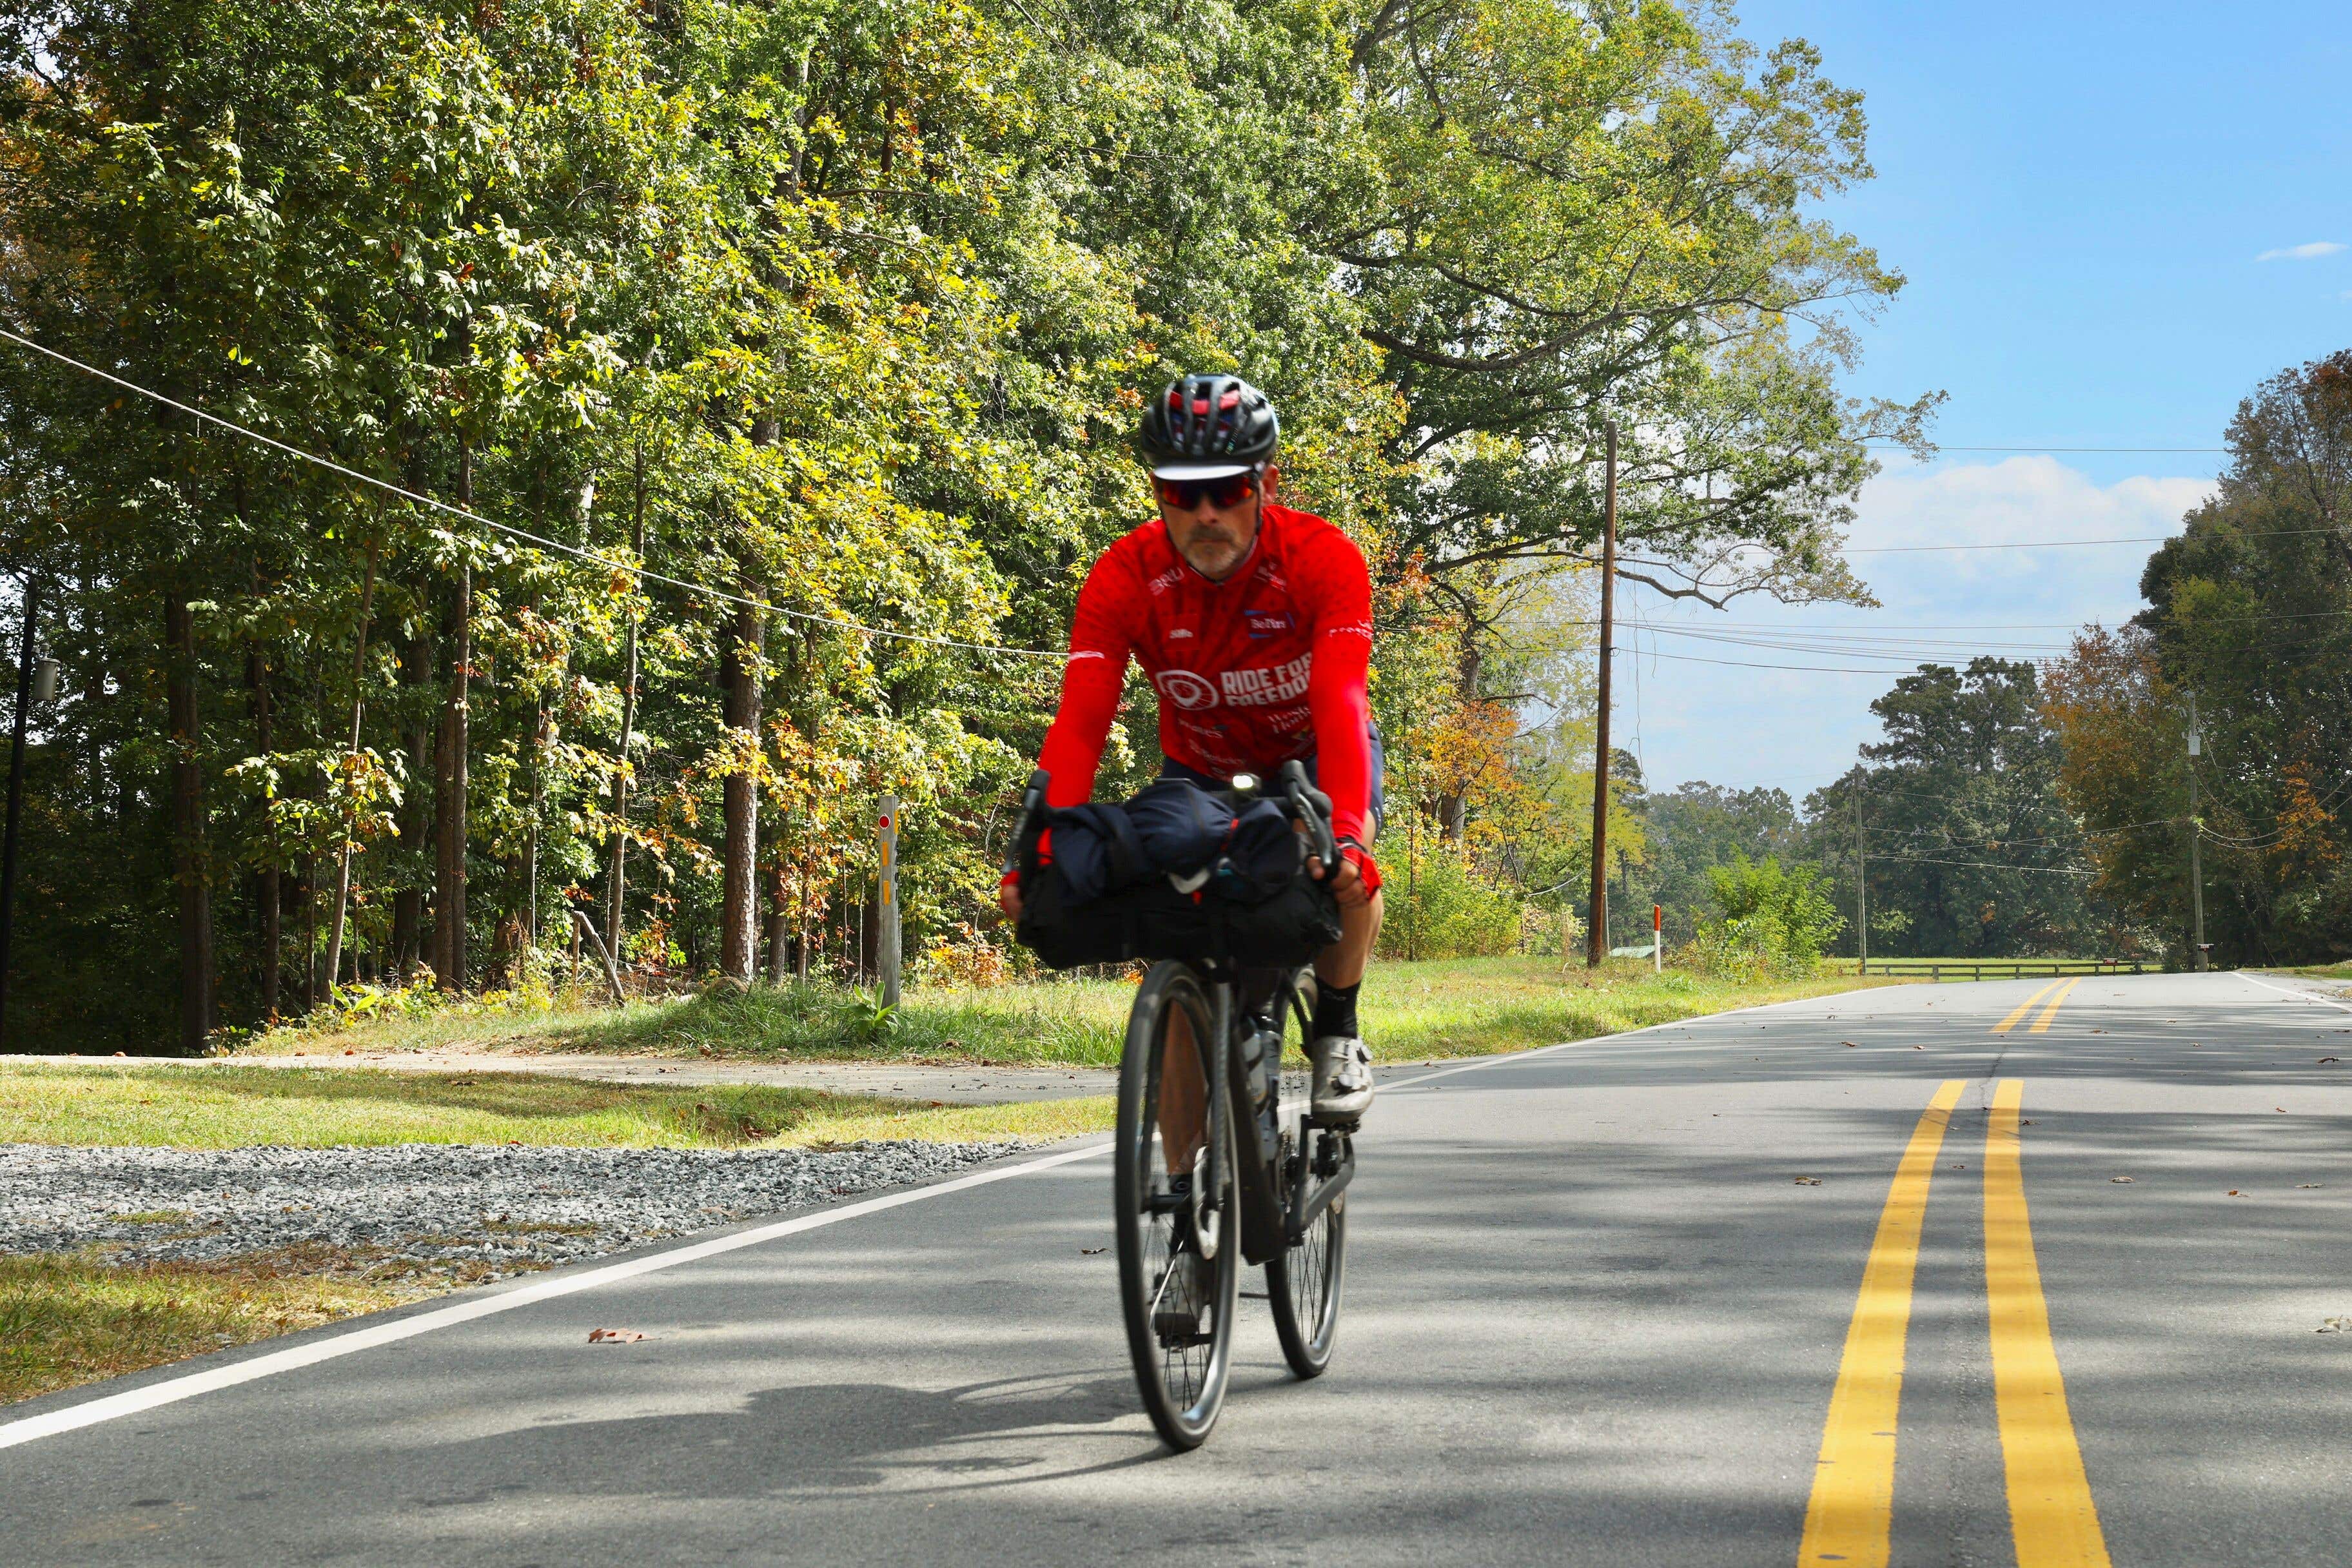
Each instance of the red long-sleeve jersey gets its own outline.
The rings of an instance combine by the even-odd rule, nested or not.
[[[1244,771],[1269,775],[1290,759],[1317,755],[1318,786],[1332,798],[1335,833],[1362,840],[1369,806],[1370,764],[1367,679],[1371,630],[1370,575],[1361,550],[1341,531],[1319,517],[1268,503],[1252,555],[1223,582],[1212,582],[1184,563],[1158,519],[1113,543],[1088,574],[1076,603],[1059,709],[1044,743],[1041,765],[1050,773],[1049,805],[1070,806],[1088,801],[1109,727],[1118,713],[1129,656],[1139,660],[1159,691],[1160,749],[1178,763],[1219,777]]]

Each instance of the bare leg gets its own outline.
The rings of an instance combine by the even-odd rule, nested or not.
[[[1169,1009],[1158,1097],[1158,1117],[1167,1169],[1171,1174],[1190,1174],[1194,1159],[1205,1142],[1205,1086],[1199,1049],[1190,1014],[1179,1006]]]
[[[1341,908],[1342,938],[1324,950],[1318,955],[1314,967],[1319,983],[1343,987],[1361,982],[1381,924],[1384,906],[1382,894],[1376,892],[1364,904]]]

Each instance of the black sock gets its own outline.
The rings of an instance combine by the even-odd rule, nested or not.
[[[1360,1032],[1357,1007],[1360,982],[1342,987],[1318,983],[1317,1002],[1314,1011],[1314,1030],[1317,1037],[1357,1037]]]

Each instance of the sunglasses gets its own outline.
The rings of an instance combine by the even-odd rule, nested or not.
[[[1159,500],[1171,510],[1180,511],[1195,510],[1204,503],[1222,510],[1236,507],[1258,490],[1258,475],[1252,470],[1233,475],[1208,479],[1171,479],[1155,477],[1154,483]]]

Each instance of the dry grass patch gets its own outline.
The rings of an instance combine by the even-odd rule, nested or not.
[[[217,1263],[116,1266],[93,1256],[41,1255],[0,1258],[0,1402],[18,1400],[401,1304],[469,1281],[457,1274],[430,1278],[371,1272],[365,1260],[353,1258],[339,1268],[314,1256],[281,1253]]]
[[[98,1146],[227,1147],[382,1145],[405,1142],[681,1148],[788,1147],[884,1138],[973,1141],[995,1138],[1054,1139],[1108,1126],[1108,1100],[967,1107],[765,1085],[638,1085],[532,1074],[394,1072],[364,1068],[286,1068],[236,1066],[224,1061],[207,1065],[98,1066],[0,1062],[0,1142]],[[157,1210],[137,1221],[163,1225],[189,1216]]]

